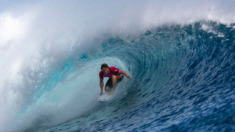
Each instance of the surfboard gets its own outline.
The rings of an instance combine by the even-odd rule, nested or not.
[[[99,95],[98,101],[107,101],[111,99],[112,97],[112,95],[108,95],[108,93],[106,93],[102,94],[100,97]]]

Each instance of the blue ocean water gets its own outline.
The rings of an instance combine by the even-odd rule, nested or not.
[[[122,2],[112,2],[105,4],[94,2],[73,2],[69,3],[59,2],[52,6],[50,2],[44,1],[33,6],[23,5],[29,8],[0,14],[0,28],[5,29],[4,35],[0,30],[0,54],[4,57],[0,61],[1,71],[5,76],[0,78],[1,83],[0,88],[0,106],[0,131],[15,132],[21,131],[28,132],[49,132],[128,131],[134,132],[143,131],[229,131],[235,131],[235,48],[235,20],[230,19],[233,15],[233,3],[220,2],[214,4],[210,2],[203,4],[206,6],[196,6],[201,2],[193,2],[197,8],[188,8],[188,4],[193,7],[190,2],[178,3],[165,3],[161,1],[146,4],[140,1],[136,3]],[[98,76],[102,62],[111,66],[115,66],[125,71],[131,76],[130,80],[125,79],[118,85],[112,100],[105,102],[97,102],[100,92]],[[176,7],[181,7],[175,12],[170,11]],[[124,10],[115,9],[114,5]],[[169,8],[170,12],[161,6]],[[155,7],[153,3],[161,5]],[[60,13],[55,14],[56,10]]]
[[[39,128],[40,131],[69,131],[73,132],[88,131],[235,131],[235,104],[234,106],[235,98],[234,88],[235,82],[235,78],[234,67],[235,69],[234,54],[235,46],[234,35],[235,31],[233,27],[228,27],[222,24],[211,22],[197,22],[182,27],[178,25],[167,26],[162,26],[145,32],[141,37],[130,42],[117,38],[112,38],[103,43],[102,50],[104,52],[86,63],[91,63],[95,60],[108,56],[120,59],[131,73],[132,79],[116,89],[126,88],[126,92],[122,95],[120,95],[111,101],[98,103],[98,105],[86,113],[79,116],[74,119],[53,127],[43,129]],[[223,34],[223,36],[205,31],[202,28],[203,24],[209,26],[216,32]],[[82,59],[89,59],[85,54]]]

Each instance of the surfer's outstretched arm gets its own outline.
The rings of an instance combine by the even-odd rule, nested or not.
[[[120,74],[124,74],[129,80],[130,78],[130,77],[125,71],[121,70],[120,69]]]
[[[100,81],[100,85],[101,91],[100,95],[104,94],[103,93],[103,88],[104,84],[103,81]]]

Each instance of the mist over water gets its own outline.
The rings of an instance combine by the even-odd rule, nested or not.
[[[115,131],[121,129],[120,124],[124,124],[123,130],[133,131],[138,130],[157,131],[186,130],[172,128],[187,128],[186,126],[197,126],[191,130],[211,130],[212,126],[217,130],[225,130],[219,124],[228,124],[231,130],[235,129],[230,125],[234,123],[234,102],[234,92],[225,92],[234,90],[233,56],[234,42],[235,3],[231,1],[183,1],[150,1],[75,1],[63,2],[59,1],[21,2],[8,3],[0,1],[5,6],[0,11],[0,71],[2,75],[0,79],[0,131],[51,130],[55,127],[65,130],[74,131],[78,130],[91,131]],[[126,71],[133,77],[130,82],[125,81],[121,83],[116,92],[116,97],[113,103],[101,104],[97,101],[100,92],[98,75],[101,63],[107,63]],[[224,115],[216,113],[224,111],[228,116],[223,123],[214,122],[210,124],[198,125],[200,115],[194,113],[209,109],[208,105],[217,107],[213,115]],[[138,113],[149,109],[150,106],[153,112],[140,115]],[[164,113],[169,110],[170,116],[165,117],[171,120],[165,121]],[[205,94],[199,88],[200,84],[209,84],[203,87]],[[198,111],[189,108],[193,104],[201,106],[195,107]],[[122,121],[137,121],[131,125]],[[180,105],[177,103],[181,99],[187,100]],[[111,119],[113,126],[105,125]],[[222,120],[221,116],[215,116],[215,120]],[[180,116],[176,113],[178,109],[182,110]],[[192,120],[190,124],[184,124],[187,120]],[[196,90],[185,95],[185,91],[191,91]],[[218,88],[225,93],[216,92]],[[223,103],[222,97],[228,97]],[[226,110],[221,105],[228,105]],[[128,114],[124,119],[122,113]],[[144,122],[137,122],[144,118]],[[170,96],[165,98],[159,95]],[[70,125],[63,126],[65,122]],[[206,111],[206,116],[211,115]],[[141,124],[146,126],[140,128]],[[117,112],[120,108],[122,112]]]

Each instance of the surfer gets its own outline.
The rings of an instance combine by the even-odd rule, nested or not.
[[[124,71],[117,68],[113,66],[110,66],[110,67],[106,64],[105,63],[101,65],[101,70],[99,74],[100,80],[100,85],[101,91],[100,95],[104,94],[103,93],[103,88],[104,84],[103,81],[103,77],[109,77],[109,79],[106,84],[105,87],[105,91],[108,92],[110,91],[109,95],[112,95],[114,92],[116,88],[116,84],[122,81],[124,77],[123,75],[125,75],[129,80],[130,78],[130,76]]]

